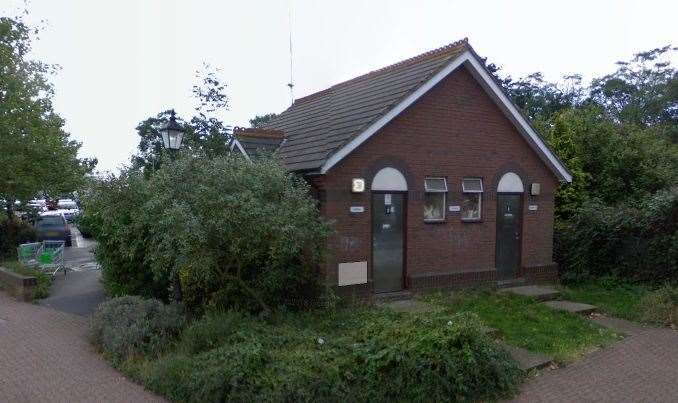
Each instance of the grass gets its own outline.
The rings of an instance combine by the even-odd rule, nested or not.
[[[668,285],[661,287],[638,284],[632,284],[613,279],[605,278],[567,286],[562,288],[563,297],[571,300],[596,305],[602,313],[627,320],[658,325],[664,325],[666,321],[657,318],[668,315],[663,310],[678,309],[678,301],[672,299],[678,298],[678,288],[672,288]]]
[[[18,274],[36,277],[37,281],[37,285],[34,296],[34,299],[42,299],[49,296],[52,279],[50,275],[34,268],[26,267],[16,260],[8,260],[0,262],[0,266],[4,267],[9,270]]]
[[[558,362],[565,363],[573,361],[588,351],[610,344],[620,336],[577,315],[553,310],[530,298],[494,292],[463,291],[455,293],[452,297],[433,296],[426,298],[430,302],[448,312],[470,311],[477,314],[485,324],[498,330],[504,341],[509,344],[551,356]]]
[[[569,300],[591,304],[597,306],[600,312],[619,318],[635,321],[642,321],[642,311],[640,302],[651,290],[649,286],[627,284],[610,281],[591,281],[589,282],[568,286],[561,289],[563,297]]]

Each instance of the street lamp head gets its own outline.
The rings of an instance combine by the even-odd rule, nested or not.
[[[171,113],[169,121],[160,131],[163,141],[164,147],[168,149],[174,150],[178,150],[181,146],[182,141],[183,139],[184,131],[180,125],[176,122],[175,111],[171,109]]]

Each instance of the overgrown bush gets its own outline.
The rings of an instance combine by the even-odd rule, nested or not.
[[[126,359],[136,355],[155,356],[168,347],[168,343],[179,334],[185,322],[182,310],[178,305],[165,305],[158,300],[146,299],[136,296],[125,296],[112,299],[101,304],[93,314],[90,324],[90,340],[106,355],[116,363],[120,363]]]
[[[167,299],[170,281],[178,272],[181,282],[184,302],[190,309],[201,310],[205,307],[241,309],[259,311],[281,306],[296,307],[305,306],[318,297],[319,289],[316,271],[322,256],[327,229],[320,220],[315,202],[310,196],[308,183],[289,173],[275,160],[261,158],[252,163],[236,156],[217,157],[212,159],[188,156],[173,162],[167,161],[147,178],[141,173],[128,171],[99,183],[84,201],[86,214],[96,227],[99,244],[96,253],[104,272],[104,280],[109,291],[115,294],[141,294]]]
[[[561,277],[567,281],[580,280],[590,277],[614,276],[626,279],[649,282],[678,281],[678,187],[670,190],[660,192],[638,203],[627,203],[612,207],[595,200],[586,202],[570,221],[556,223],[554,256],[561,266]]]
[[[30,242],[34,242],[36,239],[36,233],[34,227],[28,223],[17,219],[10,219],[0,214],[0,259],[17,257],[17,248],[19,244]]]
[[[419,318],[380,311],[369,311],[359,308],[336,316],[324,312],[305,314],[284,314],[268,321],[233,313],[208,316],[184,330],[176,353],[170,354],[151,364],[144,380],[147,386],[174,401],[200,402],[223,401],[338,401],[442,401],[492,399],[510,394],[521,380],[521,373],[505,352],[483,334],[478,318],[470,314],[434,314]]]
[[[646,322],[664,325],[678,325],[678,288],[667,285],[646,295],[640,300],[640,305],[642,313],[642,319]]]
[[[141,173],[124,171],[118,176],[111,176],[104,180],[94,182],[84,198],[84,219],[91,223],[97,233],[97,246],[95,250],[96,259],[101,266],[104,285],[109,295],[118,296],[130,294],[167,300],[169,283],[169,277],[160,272],[154,273],[150,268],[146,260],[149,235],[149,226],[144,217],[144,205],[151,195],[148,189],[148,183]]]
[[[80,212],[82,213],[75,218],[74,223],[77,227],[81,234],[85,238],[94,238],[97,230],[96,226],[96,222],[92,218],[92,217],[84,212]]]

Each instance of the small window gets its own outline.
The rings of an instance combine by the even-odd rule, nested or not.
[[[443,221],[445,218],[446,200],[447,186],[445,178],[425,178],[425,188],[424,211],[424,221]]]
[[[478,178],[465,178],[462,182],[462,189],[463,193],[462,197],[461,216],[462,220],[467,221],[477,221],[481,219],[481,208],[483,187],[482,184],[482,179]]]

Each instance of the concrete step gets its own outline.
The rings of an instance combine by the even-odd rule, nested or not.
[[[548,301],[557,299],[560,295],[560,292],[553,288],[546,286],[528,285],[526,286],[510,287],[499,290],[499,292],[504,292],[534,298],[539,301]]]
[[[379,293],[375,294],[375,302],[386,302],[393,301],[408,300],[412,299],[412,293],[406,289],[401,291],[391,292]]]
[[[524,371],[535,369],[542,369],[552,364],[553,360],[552,358],[543,354],[530,351],[523,348],[513,346],[499,341],[500,346],[517,362],[520,369]]]
[[[397,312],[416,313],[421,313],[429,311],[433,308],[431,305],[427,303],[413,299],[404,299],[400,300],[383,301],[377,302],[377,306],[387,308]]]
[[[587,304],[569,301],[558,300],[548,301],[540,303],[555,310],[563,311],[571,313],[578,314],[586,315],[594,312],[598,309],[596,306]]]
[[[512,287],[521,286],[526,284],[526,279],[524,278],[515,278],[513,279],[509,279],[501,280],[497,281],[497,288],[505,288]]]

